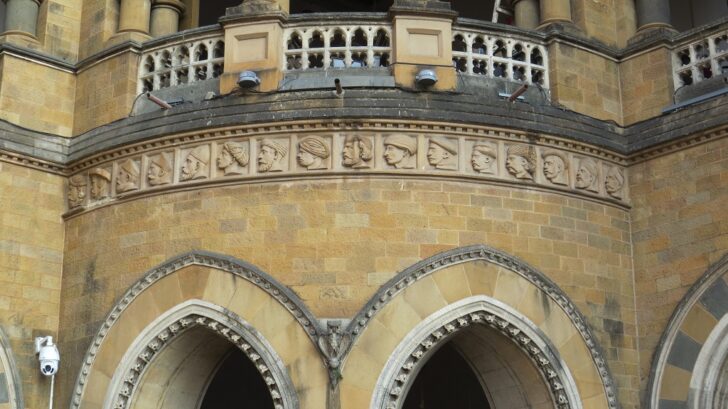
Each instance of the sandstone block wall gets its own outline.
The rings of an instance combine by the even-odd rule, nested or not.
[[[577,303],[598,335],[620,387],[622,403],[629,408],[637,406],[636,332],[627,211],[593,202],[552,194],[467,183],[365,179],[361,180],[278,183],[224,187],[154,196],[103,207],[67,220],[61,320],[63,350],[67,357],[63,370],[75,374],[89,342],[113,304],[130,285],[153,266],[194,248],[230,255],[256,265],[296,291],[318,317],[352,317],[380,285],[402,269],[443,250],[471,244],[486,244],[519,257],[550,276]],[[64,403],[75,379],[63,379]]]
[[[56,337],[58,333],[64,239],[64,228],[60,214],[65,210],[63,177],[0,161],[0,247],[0,326],[7,337],[20,373],[25,404],[27,409],[40,409],[48,406],[49,380],[41,376],[37,368],[38,362],[33,349],[33,340],[35,336],[50,335]]]
[[[640,163],[631,168],[631,189],[635,206],[631,212],[634,247],[635,279],[638,315],[641,376],[646,382],[655,348],[671,314],[686,292],[707,269],[725,254],[728,247],[728,213],[725,208],[728,198],[728,139],[722,139]]]

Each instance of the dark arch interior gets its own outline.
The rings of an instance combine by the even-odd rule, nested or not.
[[[474,372],[465,360],[450,343],[447,343],[430,358],[417,376],[414,383],[410,389],[402,409],[439,409],[446,408],[469,409],[491,409],[480,382]]]
[[[200,409],[240,408],[251,409],[273,409],[272,399],[264,381],[251,361],[236,347],[225,359],[217,371],[205,394]]]

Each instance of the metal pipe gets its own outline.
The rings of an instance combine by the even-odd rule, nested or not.
[[[173,107],[170,104],[163,100],[153,95],[149,92],[147,92],[146,97],[151,101],[159,106],[163,109],[169,109]]]
[[[343,93],[343,88],[342,88],[340,79],[336,78],[334,82],[335,82],[336,92],[337,96],[341,96]]]
[[[528,88],[528,84],[523,84],[522,86],[508,97],[508,101],[512,103],[513,102],[520,96],[524,93],[525,93]]]

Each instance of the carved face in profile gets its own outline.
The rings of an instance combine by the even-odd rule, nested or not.
[[[97,200],[105,198],[109,196],[109,186],[111,177],[109,172],[105,169],[97,168],[90,172],[91,190],[90,188],[91,198]]]
[[[563,158],[552,151],[544,154],[543,171],[546,178],[554,184],[567,184],[566,175],[566,164]]]
[[[525,178],[529,177],[529,165],[527,160],[522,156],[513,154],[509,154],[506,160],[506,167],[509,172],[513,175],[518,178]]]
[[[396,165],[401,163],[405,158],[409,156],[409,152],[405,149],[392,145],[386,145],[384,156],[386,162],[390,165],[396,166]]]
[[[72,208],[81,206],[86,196],[86,185],[87,187],[86,179],[81,175],[77,175],[70,178],[69,182],[68,197],[69,207]]]
[[[593,160],[589,159],[583,159],[580,163],[577,171],[576,176],[575,186],[580,189],[586,189],[594,191],[598,190],[597,189],[596,184],[597,172],[597,168],[596,164]]]
[[[270,171],[278,160],[278,154],[276,150],[272,147],[265,145],[261,147],[257,158],[259,170],[262,172]]]
[[[229,151],[228,150],[223,148],[218,157],[216,161],[217,163],[218,168],[223,169],[227,168],[233,164],[233,158]]]
[[[619,168],[612,167],[607,174],[605,181],[605,189],[610,196],[617,198],[621,198],[622,194],[622,190],[624,183],[624,176],[622,172]]]
[[[372,159],[372,144],[370,139],[356,135],[352,136],[347,136],[342,151],[342,164],[347,167],[360,168],[368,167],[367,162]]]
[[[494,168],[496,161],[496,155],[494,147],[482,144],[480,145],[474,145],[471,157],[471,163],[473,170],[482,173],[492,174],[495,173]]]
[[[436,166],[445,160],[449,158],[449,153],[439,145],[432,143],[430,143],[427,153],[427,157],[429,162],[432,166]]]
[[[126,192],[132,190],[138,189],[138,181],[140,173],[137,164],[132,160],[126,160],[120,164],[118,174],[117,172],[116,187],[117,192]]]

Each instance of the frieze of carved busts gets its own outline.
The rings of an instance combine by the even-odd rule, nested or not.
[[[68,198],[69,208],[75,208],[83,205],[86,195],[87,181],[84,175],[74,175],[69,179]]]
[[[257,158],[258,166],[258,170],[263,173],[268,172],[280,172],[284,170],[284,159],[288,152],[288,148],[283,144],[276,140],[270,139],[265,139],[260,142],[259,151]]]
[[[620,168],[616,167],[611,167],[607,173],[605,179],[605,189],[608,194],[613,197],[620,200],[623,196],[623,188],[625,179],[623,172]]]
[[[457,142],[444,137],[433,137],[429,139],[429,145],[427,153],[427,156],[429,164],[437,169],[444,170],[457,170]]]
[[[172,166],[165,153],[160,153],[160,154],[150,157],[149,165],[147,171],[147,181],[150,186],[158,186],[171,183],[173,178],[173,171]]]
[[[219,169],[223,170],[224,175],[239,175],[245,173],[245,168],[249,162],[249,153],[241,144],[233,142],[227,142],[221,145],[219,153],[216,162]]]
[[[598,192],[598,169],[597,164],[594,160],[587,158],[582,158],[579,162],[577,169],[575,181],[575,186],[577,189],[586,190],[594,192]]]
[[[181,167],[180,180],[184,181],[208,178],[209,174],[210,150],[209,145],[200,145],[189,151]]]
[[[139,182],[140,172],[139,167],[135,161],[131,159],[127,159],[122,162],[119,165],[116,182],[116,191],[120,193],[126,192],[139,189]]]
[[[534,172],[536,168],[536,154],[535,150],[532,146],[522,145],[512,145],[507,149],[506,167],[507,171],[513,176],[518,179],[522,179],[533,180]]]
[[[355,134],[346,136],[342,152],[342,162],[343,166],[357,169],[370,168],[373,155],[373,145],[371,137],[367,137]]]
[[[561,185],[568,185],[568,160],[565,154],[559,151],[553,150],[547,150],[542,154],[543,162],[543,171],[544,175],[551,183]]]
[[[397,169],[411,169],[415,168],[415,155],[417,151],[417,141],[415,137],[402,134],[394,134],[387,136],[384,140],[385,149],[384,154],[384,158],[388,165],[392,166]]]
[[[95,168],[90,171],[89,174],[91,184],[90,193],[91,199],[96,200],[100,200],[109,197],[110,193],[111,173],[107,169],[101,168]]]
[[[329,165],[325,162],[330,156],[330,151],[326,143],[322,138],[315,136],[309,136],[299,141],[298,146],[299,150],[296,158],[300,166],[304,167],[308,170],[314,170],[327,169]]]

